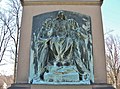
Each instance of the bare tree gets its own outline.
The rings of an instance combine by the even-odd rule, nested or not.
[[[16,79],[16,74],[18,58],[18,53],[19,41],[20,35],[21,23],[20,25],[21,21],[22,11],[22,7],[20,1],[21,0],[9,0],[7,3],[7,7],[9,7],[9,9],[5,11],[8,13],[4,13],[2,12],[6,10],[2,10],[0,13],[1,14],[0,17],[1,15],[0,19],[2,22],[1,26],[0,24],[1,28],[1,31],[4,31],[0,34],[2,34],[2,37],[0,37],[1,39],[0,46],[3,51],[2,52],[3,55],[1,56],[0,63],[3,59],[3,56],[5,56],[5,52],[7,51],[10,52],[11,55],[14,55],[14,59],[13,57],[10,58],[15,60],[14,72],[14,76]],[[11,47],[7,45],[10,44],[11,46]],[[3,45],[6,43],[6,44],[4,47]],[[4,38],[6,37],[7,39]]]
[[[5,10],[1,12],[0,13],[0,23],[1,21],[0,26],[0,30],[1,28],[0,33],[1,31],[0,36],[0,62],[3,60],[5,53],[8,47],[9,41],[10,43],[11,36],[10,35],[10,31],[9,30],[11,29],[7,29],[11,27],[8,27],[8,26],[10,23],[12,19],[11,17],[7,17],[6,13],[5,15],[6,11]],[[11,30],[11,31],[12,31],[13,30]],[[12,34],[12,33],[11,32],[11,34]]]
[[[115,88],[116,86],[116,89],[118,89],[120,87],[119,83],[120,73],[120,39],[117,37],[115,37],[111,35],[110,35],[105,39],[106,53],[106,60],[107,70],[108,82],[114,85]]]
[[[11,38],[12,38],[15,44],[15,52],[12,52],[16,54],[14,54],[15,56],[15,60],[14,73],[14,81],[15,83],[16,75],[17,68],[18,58],[18,53],[19,41],[20,35],[21,23],[20,25],[21,21],[21,17],[22,13],[21,15],[22,11],[22,7],[21,4],[19,0],[11,0],[11,3],[9,4],[11,8],[12,8],[10,12],[11,12],[15,19],[15,24],[16,34],[14,35],[11,34]]]

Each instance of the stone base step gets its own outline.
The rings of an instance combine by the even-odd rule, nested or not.
[[[54,85],[48,84],[50,85],[46,84],[41,84],[43,85],[37,84],[12,84],[12,86],[7,89],[116,89],[111,86],[113,85],[107,84],[99,84],[85,85],[77,85],[79,84],[75,85],[77,84],[69,85],[61,85],[63,84],[59,85]]]

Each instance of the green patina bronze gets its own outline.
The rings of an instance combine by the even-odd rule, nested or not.
[[[41,14],[33,17],[33,24],[31,40],[30,60],[30,70],[29,83],[36,84],[90,84],[94,82],[93,65],[93,59],[92,38],[91,25],[91,21],[90,16],[84,15],[74,12],[67,11],[61,10],[63,11],[57,11]]]

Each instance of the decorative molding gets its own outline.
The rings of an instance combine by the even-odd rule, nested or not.
[[[75,2],[71,1],[66,2],[68,1],[24,1],[23,6],[29,6],[34,5],[32,6],[41,5],[102,5],[102,1],[73,1]]]

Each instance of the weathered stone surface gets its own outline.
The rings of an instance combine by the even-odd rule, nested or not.
[[[99,84],[85,85],[42,85],[28,84],[14,84],[9,88],[7,89],[116,89],[111,86],[113,85],[107,84]]]
[[[93,84],[93,89],[116,89],[110,84]]]
[[[30,84],[26,84],[24,83],[20,84],[14,83],[16,84],[12,84],[11,87],[7,88],[10,89],[31,89],[31,85]]]

